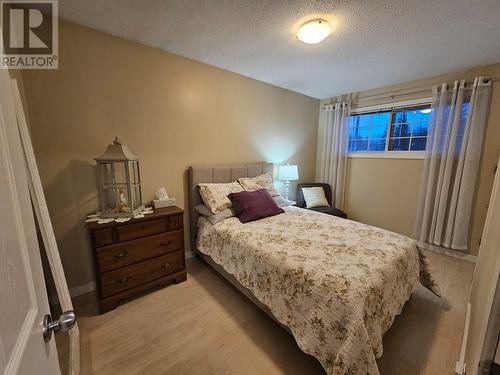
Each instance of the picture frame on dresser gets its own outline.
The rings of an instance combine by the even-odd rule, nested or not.
[[[119,302],[155,287],[185,281],[187,277],[185,265],[184,232],[183,219],[184,211],[176,206],[155,209],[153,213],[140,218],[134,218],[122,223],[114,221],[106,224],[86,223],[91,239],[96,270],[96,275],[99,298],[99,310],[101,314],[115,309]]]

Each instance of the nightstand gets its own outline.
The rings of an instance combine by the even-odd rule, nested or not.
[[[184,211],[177,207],[167,207],[158,209],[142,218],[135,218],[123,223],[112,222],[106,224],[88,223],[88,227],[91,237],[97,274],[97,281],[99,296],[99,308],[102,313],[115,309],[119,301],[159,285],[166,285],[172,282],[179,283],[186,280],[184,246],[183,217]]]

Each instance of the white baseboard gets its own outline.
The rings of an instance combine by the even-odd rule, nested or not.
[[[96,289],[97,286],[95,281],[94,281],[78,286],[69,289],[70,296],[73,298],[90,292]],[[49,301],[51,305],[55,305],[59,304],[59,301],[57,295],[52,295],[49,297]]]
[[[439,246],[421,242],[418,241],[417,243],[419,247],[431,251],[445,255],[464,260],[472,263],[476,263],[477,259],[477,256],[445,248]]]
[[[86,284],[75,287],[70,289],[70,297],[74,297],[88,293],[96,289],[96,283],[97,282],[93,281]]]

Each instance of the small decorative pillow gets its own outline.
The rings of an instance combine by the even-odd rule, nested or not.
[[[270,194],[265,188],[254,192],[246,192],[233,193],[228,196],[231,201],[236,215],[242,223],[246,223],[267,217],[277,215],[285,211],[275,203]]]
[[[279,195],[273,197],[274,202],[280,207],[291,206],[292,204],[293,203],[289,201],[283,197]]]
[[[237,180],[241,185],[245,191],[249,191],[250,192],[259,190],[264,188],[269,191],[272,196],[277,196],[280,194],[273,188],[273,178],[269,173],[265,173],[254,177],[241,178]]]
[[[233,182],[229,183],[202,183],[198,184],[200,194],[205,205],[211,210],[214,215],[226,209],[231,208],[231,202],[228,198],[229,194],[243,191],[243,189],[238,182]]]
[[[228,218],[236,216],[234,214],[234,213],[233,209],[227,209],[222,211],[217,214],[213,214],[208,207],[204,204],[200,204],[196,206],[195,205],[195,210],[201,215],[203,216],[213,225],[219,222]]]
[[[328,207],[329,205],[322,187],[312,187],[308,188],[302,188],[303,193],[307,208],[322,207]]]

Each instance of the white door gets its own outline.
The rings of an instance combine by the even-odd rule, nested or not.
[[[18,129],[9,75],[6,70],[0,70],[0,374],[45,375],[59,375],[60,371],[54,339],[45,342],[42,335],[42,324],[45,314],[49,314],[49,309],[29,191],[25,162]]]
[[[472,282],[467,310],[466,324],[462,344],[461,358],[457,364],[456,374],[461,374],[473,375],[487,373],[489,365],[494,355],[494,344],[498,336],[498,318],[495,314],[499,307],[495,305],[495,296],[500,273],[500,168],[500,161],[499,161],[489,205],[477,261]]]

